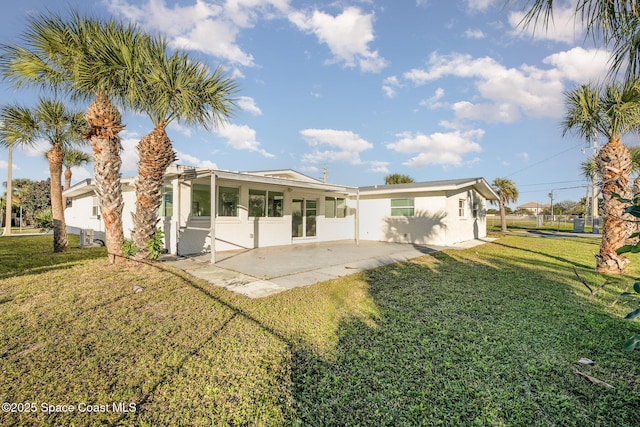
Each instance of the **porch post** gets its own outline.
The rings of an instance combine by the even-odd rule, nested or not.
[[[356,205],[355,226],[355,237],[356,245],[359,245],[359,224],[360,212],[360,208],[359,201],[360,203],[359,194],[359,188],[357,188],[356,191]]]
[[[214,171],[211,171],[210,184],[211,189],[210,196],[210,225],[211,247],[211,256],[210,263],[215,265],[216,261],[216,254],[215,243],[216,239],[215,226],[215,222],[217,215],[216,207],[217,209],[216,198],[217,194],[216,187],[216,176]]]

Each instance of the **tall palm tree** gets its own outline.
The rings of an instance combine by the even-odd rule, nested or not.
[[[587,36],[591,36],[595,40],[599,40],[613,51],[611,66],[612,75],[621,70],[625,70],[627,78],[640,78],[640,20],[637,1],[624,0],[575,0],[575,14],[581,21],[586,30]],[[541,21],[544,27],[548,28],[549,23],[553,21],[553,6],[561,2],[550,0],[531,0],[526,3],[530,6],[522,22],[525,26],[536,25]]]
[[[64,149],[70,145],[82,140],[86,125],[82,113],[68,110],[62,102],[56,100],[40,99],[38,105],[33,109],[18,105],[3,106],[0,110],[0,120],[2,124],[0,128],[0,143],[4,145],[15,145],[32,146],[38,141],[43,139],[49,142],[50,146],[47,152],[51,181],[51,198],[54,236],[53,243],[53,252],[63,252],[68,246],[62,194],[62,174],[64,154]]]
[[[87,164],[91,162],[91,156],[87,153],[81,150],[77,149],[68,149],[70,148],[64,150],[64,154],[63,165],[65,167],[64,174],[64,189],[67,189],[71,187],[72,172],[71,168],[81,166]],[[67,204],[66,197],[63,197],[63,207],[66,208]]]
[[[54,14],[33,16],[28,23],[28,28],[22,36],[23,45],[0,45],[0,72],[6,80],[18,87],[28,85],[63,91],[81,99],[95,99],[84,114],[90,128],[86,136],[91,145],[93,152],[96,191],[105,227],[106,243],[111,263],[121,261],[123,236],[122,221],[123,202],[120,177],[121,147],[119,133],[123,128],[120,112],[111,99],[115,99],[126,104],[143,88],[139,84],[143,41],[149,37],[133,25],[110,21],[105,22],[75,14],[68,20]]]
[[[161,39],[149,40],[145,50],[145,63],[148,68],[144,70],[141,84],[144,88],[137,99],[133,100],[135,108],[147,114],[154,125],[154,129],[140,140],[137,147],[139,156],[138,173],[135,185],[136,191],[136,209],[133,215],[134,228],[132,238],[139,250],[137,256],[142,258],[148,255],[147,243],[155,232],[158,219],[158,211],[162,198],[161,191],[164,175],[168,166],[176,159],[166,128],[173,120],[189,125],[198,125],[209,129],[222,123],[229,117],[234,101],[229,97],[236,91],[236,85],[229,79],[224,77],[219,68],[211,73],[207,66],[190,58],[184,53],[179,51],[169,55],[165,41]]]
[[[512,202],[516,202],[519,194],[514,182],[511,180],[504,178],[495,178],[492,185],[499,197],[498,202],[500,211],[501,223],[501,232],[507,232],[506,213],[506,205]]]
[[[626,133],[637,130],[640,123],[640,81],[633,79],[623,84],[613,82],[600,90],[596,88],[583,86],[566,93],[566,113],[563,121],[564,133],[571,131],[586,139],[593,137],[594,133],[604,135],[608,141],[600,150],[595,159],[599,176],[602,180],[603,210],[604,215],[603,234],[600,251],[596,258],[596,267],[598,271],[608,273],[623,273],[629,261],[625,256],[616,254],[616,250],[623,245],[628,235],[628,227],[622,213],[625,206],[615,195],[617,194],[624,198],[630,198],[629,175],[631,168],[631,156],[628,149],[621,141],[621,137]],[[598,94],[596,106],[589,106],[588,114],[585,114],[585,107],[581,93],[588,92]]]

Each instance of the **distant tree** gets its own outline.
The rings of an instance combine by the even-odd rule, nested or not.
[[[507,212],[506,211],[507,203],[516,202],[518,197],[518,191],[513,181],[505,178],[495,178],[492,184],[493,189],[495,190],[499,197],[498,204],[499,204],[501,220],[501,231],[505,232],[507,231],[506,216]]]
[[[30,224],[34,223],[38,215],[43,211],[51,208],[51,193],[50,189],[51,185],[51,181],[49,177],[48,179],[34,182],[30,185],[27,191],[25,192],[23,200],[23,215],[25,216],[25,220]]]
[[[533,211],[529,210],[531,209],[521,208],[517,208],[514,212],[514,214],[519,215],[523,215],[528,216],[533,215]]]
[[[385,177],[385,184],[388,185],[393,184],[412,183],[416,181],[411,177],[407,175],[395,173],[394,174],[390,174]]]
[[[62,176],[64,149],[83,139],[86,123],[81,112],[67,109],[64,103],[58,100],[42,98],[35,107],[31,108],[16,104],[3,106],[0,110],[0,118],[2,122],[0,129],[0,145],[6,146],[11,145],[32,146],[43,139],[49,143],[47,154],[51,180],[51,189],[52,211],[54,226],[53,252],[62,252],[67,248],[68,244],[62,199]]]
[[[81,166],[90,162],[91,162],[91,155],[85,152],[78,149],[64,149],[64,157],[63,164],[65,168],[64,173],[64,190],[68,189],[71,185],[72,174],[71,167]],[[65,209],[67,205],[67,201],[66,197],[63,197],[63,206]]]
[[[561,215],[573,215],[576,210],[578,207],[578,203],[574,201],[569,200],[565,200],[563,201],[558,202],[554,205],[554,209],[557,206],[559,210]]]

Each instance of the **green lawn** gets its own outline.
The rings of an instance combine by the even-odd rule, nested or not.
[[[616,277],[589,303],[587,289],[576,280],[572,267],[597,288],[606,279],[592,271],[599,241],[590,239],[511,236],[466,251],[447,251],[253,301],[186,276],[182,272],[131,263],[108,267],[104,248],[84,249],[72,248],[65,254],[50,254],[51,236],[0,238],[0,398],[16,404],[0,414],[0,425],[186,425],[413,426],[417,425],[640,426],[640,352],[623,352],[623,341],[640,330],[640,322],[622,320],[630,305],[608,306],[640,271],[640,259],[633,259],[631,277]],[[576,369],[612,385],[613,390],[594,384],[576,373]],[[596,361],[591,367],[578,364],[581,356]],[[132,293],[134,284],[144,286],[144,292]]]

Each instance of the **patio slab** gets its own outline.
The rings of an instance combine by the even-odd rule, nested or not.
[[[206,280],[213,284],[244,295],[251,298],[261,298],[300,286],[305,286],[389,264],[403,261],[445,249],[462,249],[475,246],[493,240],[488,238],[483,240],[474,240],[449,247],[433,246],[421,246],[409,244],[361,241],[357,246],[353,240],[316,243],[311,243],[233,251],[217,252],[215,265],[210,263],[210,254],[166,260],[166,264],[185,271],[196,277]]]

